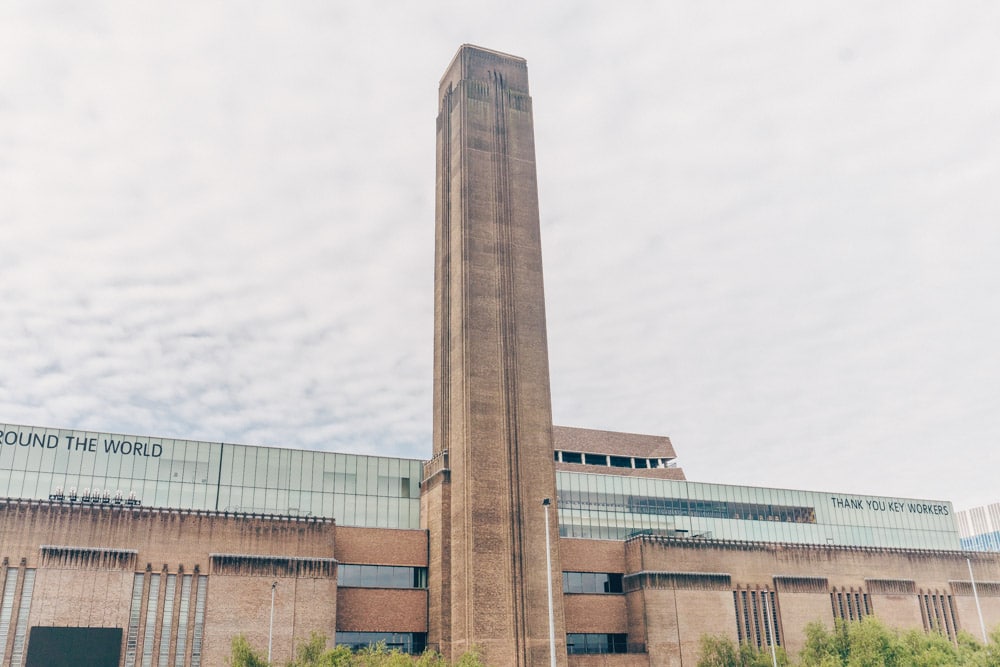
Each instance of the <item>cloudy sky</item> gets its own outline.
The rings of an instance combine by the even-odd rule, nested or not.
[[[555,422],[563,425],[670,435],[689,479],[953,500],[959,508],[1000,500],[995,480],[1000,415],[1000,6],[986,2],[636,2],[496,3],[440,2],[15,2],[0,5],[0,422],[417,457],[430,453],[434,149],[437,82],[460,43],[474,43],[527,58],[534,104]]]

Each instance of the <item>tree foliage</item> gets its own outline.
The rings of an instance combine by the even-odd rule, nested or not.
[[[874,617],[867,617],[860,621],[850,622],[837,621],[832,629],[818,622],[807,625],[805,629],[805,644],[796,663],[790,662],[782,650],[778,655],[778,664],[802,667],[1000,667],[1000,628],[991,634],[989,644],[983,645],[967,632],[960,632],[955,642],[936,632],[927,633],[917,630],[902,632],[890,628]],[[726,636],[704,636],[701,640],[701,650],[698,667],[770,667],[772,663],[769,650],[762,651],[750,646],[738,646]]]
[[[762,649],[746,644],[738,645],[729,638],[724,636],[712,636],[706,635],[701,638],[701,656],[696,667],[772,667],[772,659],[770,648]],[[777,646],[775,652],[779,666],[786,666],[790,664],[783,648]]]
[[[301,641],[296,646],[295,659],[286,663],[284,667],[453,667],[485,667],[477,653],[473,651],[462,655],[456,663],[450,663],[440,654],[429,650],[418,656],[412,656],[396,649],[388,650],[383,643],[354,652],[342,645],[327,648],[328,638],[321,633],[313,632],[309,638]],[[244,636],[240,635],[232,640],[232,648],[231,655],[227,662],[230,667],[272,667],[261,653],[252,648]]]
[[[268,667],[267,660],[258,653],[249,643],[245,636],[240,635],[232,639],[231,648],[231,655],[227,663],[233,667]]]

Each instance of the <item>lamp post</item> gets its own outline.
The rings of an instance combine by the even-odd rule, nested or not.
[[[777,667],[776,651],[774,641],[774,635],[772,625],[774,618],[768,611],[768,598],[769,592],[765,589],[762,593],[763,611],[764,615],[766,638],[768,644],[770,645],[773,667]]]
[[[984,644],[985,645],[989,643],[981,609],[980,602],[975,581],[971,564],[971,559],[967,557],[967,564],[970,576],[970,581],[971,583],[980,623]]]
[[[550,651],[550,661],[551,667],[556,667],[555,632],[553,604],[551,553],[549,523],[549,509],[551,503],[549,498],[544,498],[542,504],[544,508],[545,528],[546,554],[546,566],[548,601],[549,639]]]
[[[267,660],[269,665],[271,662],[272,652],[273,627],[275,594],[277,583],[277,581],[273,581],[271,589],[271,601],[270,616]]]

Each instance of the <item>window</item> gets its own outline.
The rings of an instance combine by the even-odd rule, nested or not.
[[[197,596],[192,644],[191,667],[201,667],[202,642],[204,634],[205,598],[207,590],[207,575],[199,575],[198,581]]]
[[[338,587],[405,588],[427,588],[427,567],[414,567],[375,565],[340,564],[338,568]]]
[[[426,633],[361,632],[336,632],[336,644],[348,646],[352,650],[359,650],[376,644],[383,643],[387,649],[392,650],[397,649],[405,653],[418,655],[424,652],[426,645]]]
[[[629,457],[619,456],[613,456],[613,455],[609,457],[611,467],[626,468],[631,468],[631,460]]]
[[[607,466],[607,456],[602,454],[597,454],[585,453],[584,456],[584,464],[590,465]]]
[[[582,458],[582,454],[578,452],[567,452],[563,451],[562,454],[562,461],[565,463],[575,463],[579,464],[583,462]]]
[[[188,619],[190,608],[190,596],[192,585],[192,575],[183,575],[181,589],[181,595],[180,606],[178,615],[177,634],[175,650],[175,667],[184,667],[186,654]]]
[[[159,650],[159,667],[168,667],[170,642],[173,626],[173,616],[176,581],[177,574],[168,574],[164,594],[164,606],[162,620],[162,627]]]
[[[36,569],[25,569],[22,587],[21,596],[10,662],[11,667],[21,667],[24,654],[25,642],[35,575]]]
[[[13,613],[15,591],[17,583],[19,572],[18,568],[7,568],[7,574],[0,607],[0,659],[2,659],[6,650],[9,628]]]
[[[622,593],[623,589],[622,585],[623,577],[622,573],[596,573],[574,572],[563,572],[563,579],[564,593],[584,593],[589,594]]]
[[[161,575],[152,575],[150,583],[150,590],[148,596],[147,611],[146,615],[144,639],[142,649],[142,667],[151,667],[154,647],[154,637],[159,598],[159,592],[161,579]]]
[[[141,616],[142,597],[143,593],[145,577],[145,573],[136,573],[134,577],[132,597],[126,642],[125,667],[134,667],[136,659],[136,653],[138,638],[139,623]]]
[[[594,654],[627,653],[627,635],[623,633],[611,633],[607,634],[595,633],[567,633],[567,653],[572,654]]]

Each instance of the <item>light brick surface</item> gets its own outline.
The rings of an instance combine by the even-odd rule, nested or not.
[[[145,573],[138,637],[140,655],[145,641],[151,578],[160,580],[153,630],[154,657],[159,655],[165,608],[170,607],[173,616],[166,649],[173,665],[181,616],[181,591],[184,575],[191,575],[191,597],[187,611],[185,661],[191,660],[199,575],[207,575],[202,665],[222,665],[229,653],[232,637],[243,633],[259,650],[266,651],[271,607],[271,586],[275,581],[273,656],[280,661],[291,659],[294,643],[316,630],[332,638],[337,624],[336,530],[344,530],[344,554],[359,563],[421,565],[426,562],[426,532],[420,531],[337,529],[332,521],[242,515],[26,501],[0,501],[0,557],[23,574],[26,567],[37,570],[28,626],[119,627],[127,634],[135,573]],[[426,593],[422,591],[384,591],[376,604],[368,600],[358,608],[370,619],[375,605],[391,610],[388,615],[401,631],[422,631],[426,624]],[[176,575],[174,597],[165,599],[167,575]]]

